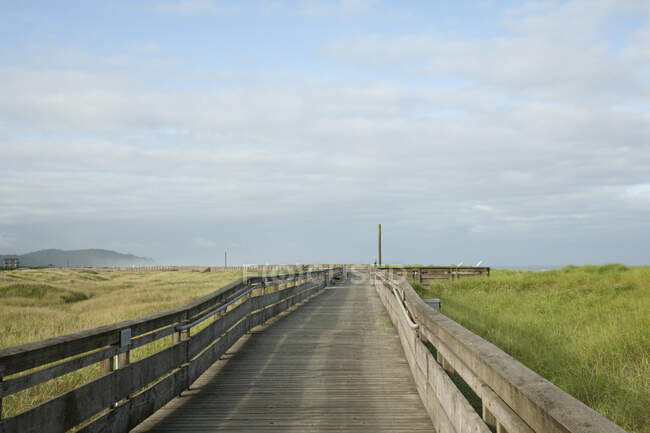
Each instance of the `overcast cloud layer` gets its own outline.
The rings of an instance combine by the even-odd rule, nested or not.
[[[490,265],[552,265],[613,262],[650,265],[650,2],[589,0],[525,2],[462,2],[452,7],[423,2],[346,1],[234,2],[185,0],[160,2],[5,3],[0,19],[0,253],[20,253],[43,248],[105,248],[152,257],[160,263],[220,264],[226,248],[233,263],[373,262],[376,252],[376,223],[383,224],[385,262],[437,264],[484,261]]]

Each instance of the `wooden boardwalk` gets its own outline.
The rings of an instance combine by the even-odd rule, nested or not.
[[[245,336],[219,361],[212,366],[193,386],[138,426],[134,432],[223,432],[227,431],[300,432],[433,432],[432,424],[419,397],[396,331],[373,287],[356,274],[351,274],[347,282],[328,288],[321,294]]]

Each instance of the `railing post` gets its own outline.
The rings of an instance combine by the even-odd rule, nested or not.
[[[120,331],[120,350],[127,349],[127,350],[123,352],[118,355],[118,368],[123,368],[127,366],[130,362],[130,356],[131,334],[131,330],[132,329],[128,328]]]
[[[131,329],[127,328],[120,331],[120,340],[119,344],[120,352],[116,355],[100,361],[100,375],[103,376],[115,370],[126,367],[130,362]],[[115,402],[111,407],[117,407],[119,402]]]
[[[185,330],[179,331],[173,333],[172,336],[172,344],[177,344],[183,341],[189,340],[190,336],[189,328]]]
[[[175,331],[172,335],[172,345],[180,343],[180,342],[185,340],[188,338],[181,335],[185,333],[185,331]],[[179,322],[179,324],[183,324],[187,321],[187,317],[186,313],[184,314],[183,314],[182,318]]]
[[[443,357],[439,351],[437,353],[437,360],[438,362],[447,373],[452,377],[455,372],[455,370],[447,360]]]
[[[495,416],[489,411],[484,403],[482,405],[482,418],[488,426],[489,426],[493,429],[497,429],[497,422]]]
[[[110,373],[110,372],[114,370],[115,358],[116,357],[112,356],[108,358],[101,361],[100,362],[100,375],[103,376]]]

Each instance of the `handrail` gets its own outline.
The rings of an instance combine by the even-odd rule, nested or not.
[[[409,326],[414,329],[418,329],[419,325],[412,320],[401,299],[400,296],[395,288],[392,288],[393,292],[406,319]]]
[[[218,313],[242,298],[247,295],[256,288],[256,286],[252,286],[231,300],[215,309],[207,313],[201,317],[190,323],[176,326],[175,329],[176,331],[181,332],[193,327],[199,324]]]
[[[458,394],[458,389],[452,390],[445,375],[441,376],[436,372],[442,368],[449,373],[457,372],[482,400],[483,406],[482,417],[485,423],[496,429],[510,432],[547,433],[626,433],[623,429],[534,372],[500,349],[427,305],[414,290],[406,279],[394,280],[381,270],[374,270],[375,286],[384,304],[400,333],[400,338],[423,401],[432,415],[432,421],[442,423],[438,430],[462,431],[468,420],[459,418],[459,405],[467,405],[467,399],[462,404],[448,396],[449,392]],[[384,295],[384,287],[390,292],[402,291],[403,300],[396,296],[401,308],[409,313],[406,317],[419,325],[418,333],[405,333],[405,328],[399,325],[401,314],[397,316],[388,296]],[[437,351],[437,363],[424,344],[429,342]],[[419,384],[418,380],[427,381],[437,381],[435,385]],[[442,389],[447,389],[444,395],[429,395]],[[484,427],[474,424],[477,431]],[[465,412],[464,417],[472,414]]]
[[[330,268],[315,271],[276,275],[271,278],[255,277],[230,283],[210,295],[181,307],[153,315],[34,343],[0,349],[0,408],[3,397],[98,362],[101,366],[101,376],[23,412],[0,420],[0,432],[51,433],[66,431],[87,422],[79,431],[128,431],[189,386],[248,330],[268,320],[291,306],[320,292],[333,278],[343,275],[343,268]],[[135,362],[130,362],[130,350],[172,335],[172,345]],[[227,312],[191,336],[189,330],[223,310]],[[278,290],[249,297],[255,288],[278,286]],[[34,367],[43,367],[17,377],[7,377]],[[228,311],[227,307],[239,301],[238,305]],[[52,366],[47,364],[60,362]]]
[[[294,273],[280,274],[271,277],[265,276],[254,276],[234,281],[203,297],[182,306],[154,314],[47,339],[4,348],[0,348],[0,367],[4,368],[3,376],[8,376],[32,368],[107,346],[119,344],[121,331],[131,328],[132,338],[149,333],[158,329],[190,319],[202,313],[241,291],[246,289],[249,285],[270,282],[274,284],[293,278],[297,275],[305,276],[326,274],[330,269]]]
[[[175,329],[176,331],[181,332],[193,327],[199,324],[230,306],[250,293],[254,290],[265,286],[253,285],[239,295],[214,310],[210,311],[194,321],[190,323],[176,326]]]

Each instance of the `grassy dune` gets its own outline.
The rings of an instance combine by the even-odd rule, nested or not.
[[[241,277],[241,272],[209,273],[178,271],[117,272],[86,269],[47,269],[0,272],[0,347],[12,346],[138,317],[179,306],[212,292],[231,281]],[[10,416],[84,383],[98,376],[99,368],[96,364],[2,399],[4,417]],[[169,344],[171,339],[167,338],[134,350],[131,359],[137,360],[157,351]]]
[[[620,265],[600,266],[571,266],[558,270],[539,272],[494,270],[491,277],[434,282],[427,288],[415,287],[422,296],[442,298],[442,312],[457,322],[495,344],[527,366],[630,432],[650,433],[650,267],[627,267]]]

